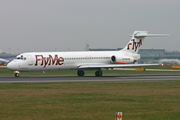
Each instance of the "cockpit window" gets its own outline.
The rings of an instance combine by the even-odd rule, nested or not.
[[[23,55],[21,55],[21,59],[23,60]]]
[[[26,60],[28,58],[24,57],[23,56],[22,54],[21,56],[17,56],[16,59],[21,60],[19,59],[23,60]]]

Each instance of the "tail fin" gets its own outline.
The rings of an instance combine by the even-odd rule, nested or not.
[[[148,31],[135,31],[132,36],[131,40],[129,42],[123,50],[123,51],[127,51],[133,53],[138,53],[140,46],[142,46],[143,40],[144,42],[145,37],[154,37],[167,36],[171,36],[168,34],[148,34]]]

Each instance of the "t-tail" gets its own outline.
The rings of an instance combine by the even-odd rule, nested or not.
[[[167,36],[171,36],[168,34],[148,34],[148,31],[135,31],[132,36],[131,40],[129,42],[123,50],[124,51],[126,51],[137,54],[139,50],[139,49],[143,44],[143,40],[144,42],[145,37],[158,37]]]

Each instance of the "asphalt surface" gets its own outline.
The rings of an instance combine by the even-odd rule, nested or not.
[[[174,80],[180,80],[180,74],[171,74],[167,75],[168,74],[164,75],[109,75],[100,77],[90,76],[79,77],[77,76],[27,76],[13,77],[15,76],[7,77],[0,77],[0,83],[45,83],[62,82],[101,82],[108,81],[106,82],[115,81],[157,81]]]

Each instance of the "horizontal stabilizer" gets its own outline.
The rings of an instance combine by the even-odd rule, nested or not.
[[[170,36],[170,34],[135,34],[134,37],[165,37]]]

